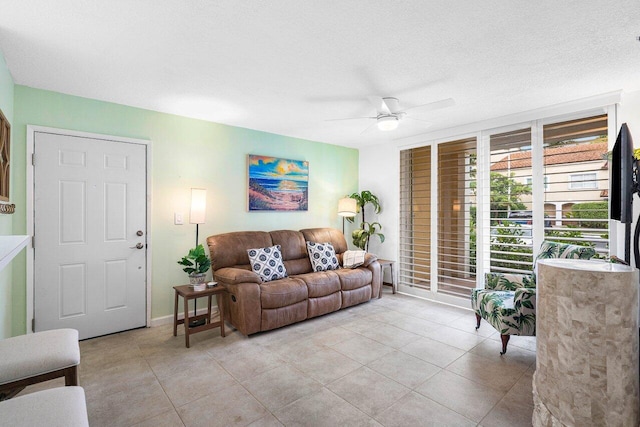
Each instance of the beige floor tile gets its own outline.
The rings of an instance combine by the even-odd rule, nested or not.
[[[249,427],[282,427],[283,425],[280,421],[276,420],[278,419],[270,413],[264,417],[249,424]]]
[[[400,348],[420,338],[420,335],[415,334],[388,324],[381,323],[361,333],[364,336],[396,349]]]
[[[327,385],[328,389],[367,414],[373,416],[380,413],[407,394],[412,390],[366,367],[363,367]]]
[[[274,411],[274,415],[285,425],[289,427],[305,426],[324,427],[347,426],[352,427],[380,425],[364,413],[331,392],[324,387],[316,393],[309,395],[290,404],[278,410]]]
[[[493,327],[483,320],[479,329],[475,329],[477,323],[475,315],[472,311],[468,314],[460,317],[448,323],[447,326],[455,328],[468,333],[473,333],[486,338],[496,335],[499,335],[497,331]]]
[[[174,349],[169,349],[165,352],[157,352],[150,356],[146,356],[145,359],[158,379],[161,379],[182,372],[186,367],[205,366],[213,360],[207,352],[191,348],[182,348],[178,350]]]
[[[131,343],[126,332],[124,332],[80,341],[79,344],[81,355],[84,354],[95,351],[104,351],[122,345],[130,345]]]
[[[479,384],[453,373],[443,370],[415,389],[415,391],[441,404],[474,421],[479,422],[500,400],[504,396],[504,392]]]
[[[92,427],[107,426],[130,426],[174,409],[159,383],[155,382],[150,384],[146,384],[139,386],[131,386],[126,390],[98,399],[91,399],[87,398],[87,408],[89,423]]]
[[[53,388],[60,387],[65,387],[65,381],[64,377],[60,377],[55,379],[30,385],[21,391],[17,396],[21,396],[32,393]]]
[[[115,367],[124,362],[130,361],[134,359],[142,359],[143,355],[137,345],[128,342],[116,345],[116,346],[98,351],[81,352],[81,361],[79,368],[81,374],[86,374]]]
[[[308,340],[312,341],[313,343],[328,346],[332,346],[339,343],[352,339],[358,336],[355,332],[351,331],[340,326],[335,326],[330,328],[316,333],[309,337],[308,336]]]
[[[94,400],[101,399],[112,394],[124,391],[131,388],[133,386],[150,385],[157,382],[156,377],[146,361],[140,358],[123,361],[116,365],[109,364],[109,368],[102,370],[95,370],[88,374],[83,374],[81,378],[81,385],[85,390],[87,400]]]
[[[242,382],[242,385],[269,410],[273,411],[307,395],[318,391],[323,386],[318,382],[294,368],[287,365],[273,369],[252,377]]]
[[[172,410],[148,419],[140,423],[136,424],[131,427],[184,427],[183,423],[176,411],[172,409]]]
[[[424,334],[425,337],[435,340],[466,351],[470,350],[485,340],[486,338],[474,333],[469,333],[447,326],[440,326]]]
[[[320,347],[313,347],[295,354],[295,356],[290,363],[297,369],[313,378],[322,384],[326,384],[339,378],[361,367],[361,364],[330,348],[322,346]]]
[[[453,362],[465,354],[465,351],[455,347],[427,338],[422,338],[403,347],[400,350],[437,366],[441,367],[445,367]]]
[[[186,427],[205,426],[209,427],[224,426],[244,426],[267,415],[268,411],[246,390],[241,385],[234,385],[226,389],[224,393],[215,393],[201,398],[195,401],[189,403],[177,409],[179,415]]]
[[[497,389],[501,390],[506,393],[520,378],[528,368],[517,364],[511,364],[498,356],[490,358],[479,356],[472,353],[467,353],[449,365],[446,369],[473,381]]]
[[[521,404],[529,406],[533,406],[532,381],[532,372],[528,370],[524,374],[505,395],[509,397],[509,399]]]
[[[505,363],[511,365],[518,365],[527,368],[535,365],[536,357],[535,353],[518,347],[509,345],[507,349],[507,353],[503,355],[499,354],[501,350],[501,342],[490,338],[482,342],[472,349],[470,353],[488,358],[493,360],[500,359]]]
[[[402,314],[402,315],[393,322],[393,326],[415,334],[424,337],[433,330],[439,328],[441,325],[431,321],[412,316]]]
[[[393,348],[382,344],[368,338],[362,336],[358,336],[350,340],[338,343],[330,347],[341,353],[362,364],[366,364],[375,360],[393,351]]]
[[[421,384],[429,378],[439,372],[441,368],[403,352],[399,351],[394,351],[367,365],[368,367],[385,376],[403,385],[412,389]]]
[[[232,354],[218,361],[222,367],[239,381],[254,377],[264,372],[283,366],[286,362],[276,354],[260,346],[247,347],[245,351]]]
[[[481,425],[487,427],[530,427],[532,423],[533,406],[526,405],[509,399],[510,398],[506,397],[498,403],[481,422]]]
[[[476,426],[476,423],[453,411],[415,392],[411,392],[379,415],[374,418],[386,427],[399,427],[414,426],[437,427],[447,426],[464,427],[469,427]]]
[[[178,407],[207,395],[213,394],[233,385],[237,384],[237,381],[213,360],[209,360],[207,364],[189,368],[187,365],[182,372],[161,379],[160,383],[175,407]]]

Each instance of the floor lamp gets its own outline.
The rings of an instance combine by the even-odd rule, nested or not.
[[[342,217],[342,231],[344,235],[345,229],[345,224],[344,226],[345,217],[354,217],[357,213],[357,201],[349,197],[344,197],[339,200],[338,205],[338,215]]]
[[[190,218],[189,222],[196,225],[196,248],[199,243],[198,233],[199,231],[199,224],[205,224],[206,204],[206,189],[198,188],[191,188],[191,199]],[[205,323],[205,319],[201,319],[190,322],[190,326],[192,327],[201,325]],[[194,316],[197,316],[197,297],[194,300]]]

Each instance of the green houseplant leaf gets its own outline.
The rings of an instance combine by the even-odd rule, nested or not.
[[[366,251],[370,240],[371,236],[378,236],[382,244],[384,242],[385,238],[383,234],[379,232],[382,228],[381,224],[377,222],[369,223],[365,221],[365,206],[370,203],[374,209],[374,213],[379,214],[381,211],[381,205],[378,197],[368,190],[364,190],[359,193],[355,192],[348,196],[349,197],[356,200],[359,212],[361,213],[361,225],[360,229],[354,230],[352,233],[353,244],[357,247]],[[354,218],[345,218],[350,222],[354,222]]]
[[[190,275],[193,274],[206,273],[209,269],[211,265],[211,261],[207,256],[202,244],[199,244],[197,247],[189,250],[188,254],[178,261],[178,264],[185,266],[183,269],[183,271]]]

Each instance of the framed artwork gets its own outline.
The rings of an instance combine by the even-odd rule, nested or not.
[[[9,203],[9,194],[10,184],[9,180],[10,176],[10,124],[0,109],[0,213],[5,213],[10,214],[14,213],[15,208],[14,204]]]
[[[294,160],[249,154],[248,159],[248,211],[308,211],[308,205],[309,161]]]

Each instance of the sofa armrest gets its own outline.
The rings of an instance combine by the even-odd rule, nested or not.
[[[373,254],[367,252],[365,255],[364,261],[362,265],[360,266],[364,267],[368,267],[372,262],[377,261],[377,255]]]
[[[532,274],[502,273],[487,273],[485,276],[485,289],[496,290],[514,291],[519,288],[535,288],[535,280]]]
[[[239,268],[226,267],[219,269],[214,272],[214,276],[215,280],[220,281],[224,283],[229,285],[242,283],[254,283],[261,284],[262,281],[259,275],[255,272]]]

